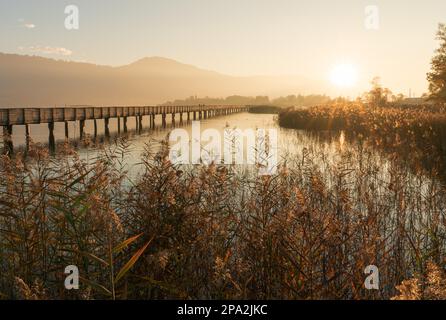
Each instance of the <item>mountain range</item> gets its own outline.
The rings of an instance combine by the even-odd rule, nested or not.
[[[257,76],[243,77],[231,76],[185,64],[170,59],[159,57],[144,58],[128,65],[116,67],[51,59],[42,57],[0,53],[0,107],[29,107],[75,105],[149,105],[160,104],[166,101],[194,96],[224,97],[231,95],[245,95],[249,96],[268,95],[272,97],[281,95],[314,93],[320,90],[322,86],[315,81],[298,76]]]

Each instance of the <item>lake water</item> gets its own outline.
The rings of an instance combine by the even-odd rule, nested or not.
[[[279,128],[276,120],[277,115],[263,114],[239,113],[226,116],[221,116],[200,120],[201,133],[207,129],[217,129],[223,137],[224,128],[251,129],[273,129],[277,130],[278,139],[277,150],[279,162],[286,161],[289,166],[298,165],[310,159],[312,164],[323,175],[332,173],[335,167],[342,165],[354,170],[361,170],[361,166],[365,166],[364,161],[367,161],[367,165],[375,170],[378,177],[384,181],[389,179],[390,175],[389,171],[395,168],[388,156],[377,150],[369,149],[365,150],[362,144],[351,141],[347,141],[342,133],[333,133],[329,135],[316,135],[299,130]],[[179,116],[177,115],[176,127],[172,125],[170,116],[168,116],[167,128],[161,128],[161,117],[156,117],[156,129],[149,129],[149,117],[143,117],[143,131],[140,135],[135,132],[136,123],[134,118],[129,117],[127,122],[128,132],[128,153],[125,158],[126,165],[129,171],[138,174],[138,165],[148,143],[154,145],[164,140],[174,128],[183,128],[192,136],[192,122],[185,121],[179,125]],[[48,143],[48,128],[46,124],[30,125],[31,139],[37,143]],[[25,143],[25,126],[14,126],[13,135],[14,148],[16,148]],[[92,159],[99,153],[100,147],[91,146],[85,148],[80,146],[79,151],[81,158]],[[79,124],[72,121],[69,125],[69,136],[74,141],[78,141],[79,133]],[[57,141],[64,141],[64,123],[56,123],[54,132]],[[117,135],[117,119],[110,119],[111,142]],[[98,120],[98,141],[105,141],[103,120]],[[93,121],[86,121],[85,130],[86,135],[92,136],[94,131]],[[419,176],[413,175],[412,180],[420,180]],[[330,183],[330,177],[326,182]]]

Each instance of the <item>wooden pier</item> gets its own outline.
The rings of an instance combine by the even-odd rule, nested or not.
[[[29,127],[30,124],[36,124],[47,123],[49,132],[48,143],[50,151],[55,151],[54,123],[59,122],[65,122],[65,138],[69,139],[68,123],[71,121],[79,121],[79,136],[81,140],[84,136],[85,120],[94,120],[94,135],[97,136],[97,120],[104,119],[105,136],[109,136],[110,132],[109,127],[109,119],[114,118],[118,118],[118,133],[121,133],[121,117],[124,132],[127,132],[127,117],[136,117],[136,130],[141,133],[142,127],[142,121],[144,116],[150,116],[149,124],[152,129],[155,125],[155,116],[160,115],[162,122],[162,126],[166,128],[167,116],[169,113],[174,124],[176,114],[178,114],[182,123],[184,113],[187,115],[187,120],[195,120],[204,119],[215,116],[224,115],[246,111],[250,108],[246,106],[210,106],[200,105],[198,106],[144,106],[138,107],[134,106],[122,107],[77,107],[33,108],[22,108],[0,109],[0,124],[3,128],[4,145],[5,153],[12,154],[14,150],[12,140],[13,126],[18,125],[25,125],[26,139],[28,143],[30,134]]]

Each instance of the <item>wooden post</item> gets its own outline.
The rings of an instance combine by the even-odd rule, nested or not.
[[[4,146],[4,151],[6,155],[12,156],[13,154],[13,148],[12,135],[13,129],[12,125],[6,125],[4,126],[3,126]]]
[[[117,118],[118,124],[118,134],[120,134],[121,130],[121,123],[119,115]]]
[[[25,126],[25,136],[26,146],[25,153],[26,155],[29,151],[30,145],[30,137],[29,126],[27,123]]]
[[[141,133],[143,129],[142,120],[143,122],[143,115],[140,115],[138,118],[139,122],[138,120],[139,124],[139,132]]]
[[[187,112],[187,121],[191,120],[190,119],[190,112]]]
[[[80,120],[80,138],[81,140],[85,137],[84,136],[85,120]]]
[[[124,133],[127,133],[127,117],[124,117],[123,119],[124,129]]]
[[[163,113],[162,116],[162,125],[164,129],[166,126],[166,113]]]
[[[53,154],[55,153],[55,145],[54,128],[54,122],[50,122],[48,123],[49,133],[49,149],[52,155]]]
[[[64,122],[65,130],[65,139],[68,140],[69,138],[69,130],[68,121],[66,121]]]
[[[108,137],[110,136],[109,127],[109,118],[105,118],[104,121],[105,132],[105,136]]]
[[[97,125],[97,121],[98,120],[94,119],[94,138],[97,138],[97,134],[98,130]]]

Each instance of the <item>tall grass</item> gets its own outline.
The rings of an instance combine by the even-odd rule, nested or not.
[[[169,162],[167,145],[163,144],[160,151],[153,153],[149,147],[142,157],[140,174],[130,181],[123,161],[128,151],[128,144],[123,140],[105,148],[96,159],[83,160],[67,146],[55,157],[50,157],[44,149],[33,147],[26,162],[18,155],[14,158],[2,157],[0,161],[0,295],[10,299],[335,299],[388,299],[394,296],[405,298],[413,296],[398,293],[397,287],[404,292],[402,281],[425,274],[431,264],[444,268],[446,192],[438,181],[412,177],[404,167],[392,163],[387,177],[379,175],[372,157],[365,151],[344,153],[339,161],[331,163],[322,155],[308,151],[297,157],[284,160],[276,176],[258,176],[255,171],[241,172],[235,167],[216,165],[193,167],[174,166]],[[81,277],[80,290],[64,289],[64,268],[69,265],[78,265]],[[379,266],[381,290],[364,289],[365,267],[371,264]]]
[[[437,173],[446,182],[446,111],[441,108],[435,108],[434,106],[404,107],[370,108],[361,104],[342,104],[314,107],[306,109],[288,109],[279,114],[279,124],[284,127],[314,131],[327,131],[344,130],[346,135],[354,139],[365,140],[370,144],[383,150],[402,161],[411,165],[416,170],[422,169],[430,173]]]

